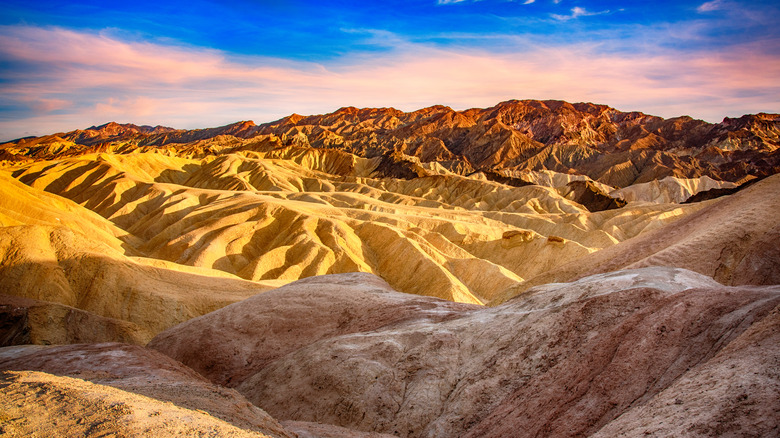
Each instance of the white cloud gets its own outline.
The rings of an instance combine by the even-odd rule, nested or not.
[[[190,128],[217,126],[240,120],[271,121],[293,113],[314,114],[329,112],[343,106],[374,107],[392,106],[407,112],[438,103],[458,109],[490,106],[511,98],[561,99],[573,102],[586,101],[607,104],[623,110],[637,110],[668,117],[686,114],[712,121],[751,112],[780,110],[780,58],[761,46],[736,47],[714,53],[684,54],[666,50],[653,55],[644,50],[629,56],[601,53],[595,45],[542,46],[538,44],[523,44],[532,49],[499,55],[482,50],[444,49],[408,41],[387,52],[344,58],[326,65],[259,57],[234,58],[223,52],[120,40],[103,35],[52,28],[9,26],[0,28],[0,59],[38,67],[12,78],[0,77],[0,98],[6,107],[13,105],[29,109],[0,116],[0,140],[65,131],[112,121]]]
[[[526,5],[531,4],[535,2],[535,0],[527,0],[522,4]]]
[[[700,5],[697,9],[698,12],[703,13],[710,12],[723,9],[726,5],[723,0],[713,0],[704,3]]]
[[[588,11],[584,8],[580,7],[575,7],[571,9],[571,14],[567,15],[551,14],[554,19],[561,21],[565,21],[585,16],[591,16],[605,14],[610,12],[607,10],[596,12],[592,12]]]

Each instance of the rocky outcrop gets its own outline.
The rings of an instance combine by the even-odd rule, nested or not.
[[[569,182],[565,187],[559,190],[561,195],[582,205],[592,212],[615,209],[623,207],[628,203],[625,200],[611,196],[603,191],[591,181],[578,180]]]

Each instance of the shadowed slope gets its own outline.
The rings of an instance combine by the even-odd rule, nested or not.
[[[6,226],[0,228],[0,293],[39,300],[39,304],[25,302],[25,322],[36,342],[104,341],[115,340],[145,343],[156,333],[191,318],[277,286],[246,281],[220,271],[180,265],[161,260],[127,256],[125,248],[136,241],[131,235],[94,213],[66,199],[24,185],[1,175],[0,219]],[[76,328],[77,321],[86,325]]]
[[[84,343],[114,341],[135,344],[145,344],[153,333],[132,322],[102,316],[73,307],[47,301],[37,300],[4,294],[0,294],[0,347],[15,345],[34,344],[43,345]]]

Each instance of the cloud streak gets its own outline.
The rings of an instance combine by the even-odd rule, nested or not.
[[[749,112],[780,110],[780,58],[761,55],[762,47],[738,47],[728,52],[681,56],[675,53],[630,56],[600,53],[595,45],[538,46],[522,52],[497,54],[475,49],[444,49],[419,43],[399,42],[394,49],[378,54],[347,57],[326,65],[253,56],[237,58],[218,51],[119,40],[106,35],[51,28],[12,26],[0,31],[0,59],[7,65],[25,65],[24,73],[13,67],[0,70],[0,97],[6,103],[0,113],[0,140],[57,132],[103,123],[111,120],[189,128],[214,126],[251,118],[258,122],[271,121],[294,112],[306,114],[325,113],[347,105],[362,107],[392,106],[408,111],[435,104],[446,104],[458,109],[489,106],[511,98],[556,99],[605,103],[623,110],[638,110],[667,117],[686,114],[712,121]]]
[[[550,15],[555,19],[561,21],[566,21],[577,18],[587,16],[592,16],[605,14],[609,13],[609,10],[600,11],[598,12],[592,12],[588,11],[584,8],[580,7],[575,7],[571,9],[571,14],[567,15],[553,14]]]
[[[722,0],[713,0],[704,3],[697,7],[697,12],[703,13],[710,12],[723,9],[725,6],[725,2]]]

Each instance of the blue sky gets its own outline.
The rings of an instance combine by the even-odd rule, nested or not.
[[[225,3],[207,1],[171,2],[124,2],[106,7],[106,2],[3,1],[0,18],[0,140],[81,128],[111,120],[189,128],[214,126],[244,119],[266,122],[294,112],[305,114],[328,112],[343,106],[392,106],[407,111],[438,103],[456,108],[485,107],[512,98],[557,99],[594,102],[668,117],[685,114],[711,121],[752,112],[780,112],[780,8],[775,1],[624,1],[526,0],[330,1],[240,1]]]

